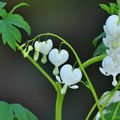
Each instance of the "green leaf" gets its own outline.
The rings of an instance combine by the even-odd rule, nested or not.
[[[10,14],[12,15],[8,15],[8,17],[6,17],[5,21],[9,23],[10,24],[12,24],[18,27],[24,29],[30,36],[31,33],[31,29],[29,25],[24,19],[23,17],[17,14]]]
[[[112,14],[116,13],[117,15],[118,11],[118,6],[114,3],[110,3],[110,8],[111,14]]]
[[[11,14],[17,9],[20,7],[25,6],[29,6],[29,4],[25,3],[19,3],[18,5],[14,6],[12,10],[11,10],[9,14]]]
[[[110,14],[111,14],[111,11],[109,6],[104,4],[99,4],[101,8]]]
[[[5,7],[7,3],[5,2],[0,1],[0,9],[1,9]]]
[[[2,40],[5,45],[6,43],[14,50],[16,50],[16,42],[19,42],[20,43],[22,39],[22,36],[19,30],[17,29],[20,28],[26,31],[29,36],[31,33],[31,29],[29,24],[25,21],[23,17],[18,14],[11,14],[13,13],[9,14],[5,11],[7,10],[2,9],[1,11],[0,9],[0,16],[2,16],[2,20],[0,20],[0,32],[2,35]],[[19,7],[25,5],[29,5],[25,3],[22,3],[20,4],[16,6],[15,6],[13,10],[17,9]]]
[[[7,14],[6,10],[4,9],[0,9],[0,15],[1,17],[5,17]]]
[[[120,120],[120,102],[116,102],[118,103],[114,103],[109,106],[105,109],[106,112],[104,116],[106,120]],[[102,120],[101,117],[100,120]]]
[[[102,41],[102,38],[106,36],[106,33],[104,32],[102,33],[95,38],[92,43],[95,48],[98,44],[98,43]]]
[[[93,54],[93,57],[95,57],[99,55],[105,54],[106,52],[107,47],[105,46],[103,42],[97,47],[97,48]]]
[[[0,101],[0,120],[13,120],[13,111],[12,113],[11,108],[8,103]]]
[[[38,120],[38,118],[31,112],[27,109],[22,106],[23,105],[17,104],[9,104],[5,102],[1,101],[0,102],[0,120]]]
[[[3,17],[7,14],[6,10],[4,9],[3,9],[6,5],[8,3],[0,1],[0,16]]]
[[[100,4],[100,7],[104,10],[110,14],[118,14],[119,8],[117,4],[115,3],[109,3],[109,5],[104,4]]]

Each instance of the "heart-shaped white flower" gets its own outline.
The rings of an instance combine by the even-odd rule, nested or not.
[[[77,85],[78,81],[79,83],[82,77],[82,73],[80,69],[78,68],[73,69],[73,67],[69,64],[67,64],[63,66],[60,71],[60,77],[58,76],[56,76],[56,78],[58,81],[59,82],[64,84],[63,88],[61,90],[61,94],[65,94],[68,86],[69,87],[72,89],[76,89],[80,86],[76,85],[75,85],[76,83]]]
[[[51,50],[48,57],[49,57],[50,62],[55,66],[55,67],[53,71],[54,76],[55,75],[59,74],[59,70],[58,67],[63,64],[67,61],[69,57],[69,53],[67,51],[63,49],[59,51],[59,50],[55,48]]]
[[[103,42],[107,48],[108,47],[110,50],[117,49],[115,48],[120,47],[120,38],[115,38],[110,35],[107,34],[106,37],[103,38]]]
[[[108,18],[106,22],[106,26],[105,24],[104,29],[106,33],[111,35],[115,38],[119,38],[120,36],[120,29],[119,16],[117,15],[112,15],[109,17]]]
[[[34,56],[34,60],[37,61],[39,57],[39,53],[41,49],[41,44],[42,46],[41,42],[37,41],[36,41],[34,45],[35,51]]]
[[[44,65],[47,61],[47,56],[51,49],[52,49],[53,45],[53,43],[51,39],[47,39],[49,40],[41,42],[36,41],[35,44],[35,49],[34,60],[37,61],[39,56],[39,52],[43,54],[43,56],[41,60],[41,61]]]
[[[107,56],[103,59],[102,64],[102,66],[103,68],[100,67],[100,69],[101,73],[107,76],[108,76],[112,75],[113,76],[113,80],[112,85],[115,86],[117,85],[117,82],[116,77],[120,71],[120,64],[118,62],[114,61],[113,61],[112,57],[108,56]]]

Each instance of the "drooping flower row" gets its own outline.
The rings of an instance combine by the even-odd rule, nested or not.
[[[117,84],[116,76],[120,73],[120,19],[118,15],[112,15],[107,19],[106,23],[103,28],[104,28],[104,32],[106,33],[106,37],[103,38],[103,42],[104,44],[108,49],[106,50],[107,56],[103,59],[102,63],[102,67],[100,67],[100,71],[105,75],[108,76],[112,75],[113,76],[113,80],[112,85],[114,86],[118,85]]]
[[[34,50],[34,57],[33,58],[37,62],[39,59],[40,54],[42,54],[41,62],[44,64],[47,62],[47,59],[49,59],[49,61],[54,65],[53,73],[55,75],[55,78],[56,78],[57,82],[59,82],[60,83],[63,84],[63,88],[61,89],[61,94],[65,94],[68,87],[72,89],[76,89],[80,87],[78,85],[75,84],[79,83],[82,78],[82,73],[81,70],[79,68],[73,68],[72,65],[69,64],[65,64],[68,60],[69,59],[69,54],[67,50],[64,49],[57,49],[57,48],[53,48],[53,41],[51,39],[48,39],[49,40],[43,41],[41,42],[41,41],[35,41],[33,45],[29,45],[27,48],[26,47],[24,48],[23,55],[24,57],[27,57],[29,54],[32,51]],[[59,72],[59,68],[61,65],[63,65],[61,68]],[[65,64],[64,66],[63,64]],[[23,46],[24,47],[24,46]]]

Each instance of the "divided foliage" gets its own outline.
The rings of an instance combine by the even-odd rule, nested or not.
[[[16,50],[16,42],[19,42],[19,44],[22,40],[22,36],[18,28],[21,28],[25,30],[28,34],[29,36],[31,33],[31,29],[29,25],[24,19],[21,15],[17,14],[14,14],[14,11],[18,8],[22,6],[30,6],[26,3],[21,3],[17,5],[8,13],[4,7],[5,7],[7,3],[0,1],[0,19],[1,17],[0,22],[0,32],[2,35],[2,40],[5,45],[7,43],[12,49]]]

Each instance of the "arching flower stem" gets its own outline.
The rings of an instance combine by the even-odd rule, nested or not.
[[[66,44],[71,50],[75,56],[80,68],[82,71],[87,81],[91,91],[95,100],[97,104],[97,106],[100,112],[102,119],[103,120],[105,120],[105,118],[104,118],[102,110],[100,105],[99,102],[96,92],[87,74],[83,66],[81,61],[80,60],[80,59],[77,54],[73,47],[65,40],[59,36],[52,33],[46,33],[38,35],[38,37],[43,36],[47,36],[45,35],[50,36],[51,36],[56,38],[63,42],[65,43],[63,44]],[[36,36],[35,39],[37,38]]]
[[[36,62],[35,61],[32,57],[28,55],[27,58],[41,73],[47,78],[54,88],[57,93],[58,91],[58,89],[56,84],[52,78],[47,74],[48,73],[43,70],[45,69],[41,69],[43,68]],[[23,52],[24,51],[17,42],[16,45],[21,52]]]

